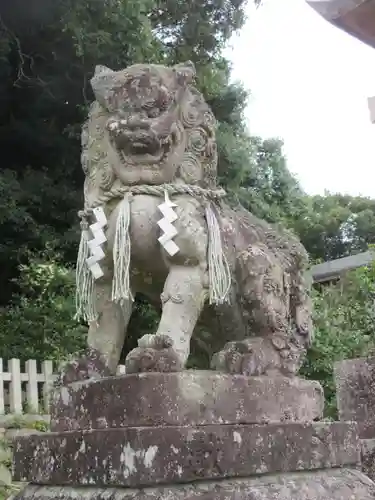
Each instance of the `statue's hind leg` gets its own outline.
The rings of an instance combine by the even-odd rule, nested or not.
[[[126,373],[142,371],[181,371],[184,367],[189,356],[191,336],[203,307],[207,293],[205,286],[205,273],[200,266],[191,267],[187,266],[173,266],[170,270],[161,296],[162,306],[162,314],[156,335],[146,335],[140,339],[138,343],[139,347],[133,350],[126,359]]]
[[[267,375],[272,376],[282,375],[293,376],[297,373],[303,361],[305,349],[300,335],[296,335],[295,315],[290,306],[291,298],[296,293],[291,293],[292,278],[276,258],[269,251],[266,247],[259,244],[258,246],[254,245],[243,251],[237,260],[239,275],[245,277],[241,283],[241,293],[244,305],[249,319],[249,337],[243,340],[227,343],[224,348],[213,356],[211,367],[216,370],[253,376]]]

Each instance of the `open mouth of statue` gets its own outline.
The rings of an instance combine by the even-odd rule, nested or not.
[[[153,164],[162,161],[163,159],[170,151],[174,142],[172,136],[170,136],[162,140],[156,139],[153,140],[137,139],[126,141],[116,141],[116,149],[121,158],[124,162],[133,163]]]
[[[111,139],[113,145],[117,151],[121,159],[125,163],[131,163],[154,164],[162,161],[165,156],[170,152],[176,140],[173,132],[165,137],[160,138],[150,130],[129,130],[125,128],[118,127],[114,128],[109,127]]]

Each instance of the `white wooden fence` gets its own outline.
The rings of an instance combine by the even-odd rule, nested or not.
[[[54,371],[53,362],[49,360],[43,361],[39,367],[36,360],[29,360],[25,362],[24,371],[21,368],[21,363],[19,359],[12,359],[7,362],[0,358],[0,415],[7,413],[17,414],[30,413],[36,414],[41,413],[49,413],[49,397],[51,385],[57,375]],[[117,372],[119,374],[125,373],[125,366],[119,365]],[[7,371],[3,371],[4,365],[7,365]]]

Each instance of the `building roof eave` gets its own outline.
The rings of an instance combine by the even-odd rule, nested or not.
[[[358,39],[374,48],[375,48],[375,0],[306,0],[307,4],[310,6],[325,19],[339,28]]]
[[[320,283],[330,281],[339,278],[341,274],[346,272],[369,264],[375,260],[375,251],[367,251],[354,255],[337,259],[312,266],[310,270],[314,283]]]

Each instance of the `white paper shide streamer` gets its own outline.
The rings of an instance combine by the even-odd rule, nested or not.
[[[103,276],[103,272],[99,263],[105,256],[102,246],[106,239],[103,229],[107,224],[107,220],[104,211],[100,206],[92,210],[92,214],[95,220],[95,222],[89,226],[86,218],[83,218],[81,225],[82,232],[77,261],[76,274],[76,319],[86,321],[90,323],[97,320],[97,314],[94,293],[94,281]]]
[[[88,245],[90,254],[89,258],[87,258],[86,263],[93,276],[94,280],[96,280],[103,276],[103,271],[99,263],[105,256],[102,246],[107,240],[107,239],[103,230],[107,224],[107,220],[106,216],[102,207],[94,208],[92,212],[96,222],[89,226],[90,231],[93,237],[92,239],[88,241]]]
[[[178,206],[170,200],[166,190],[164,193],[164,202],[157,207],[164,216],[158,223],[158,224],[163,233],[158,239],[159,242],[171,257],[172,256],[176,255],[180,250],[176,243],[172,239],[179,233],[173,224],[178,218],[178,217],[173,208]]]

